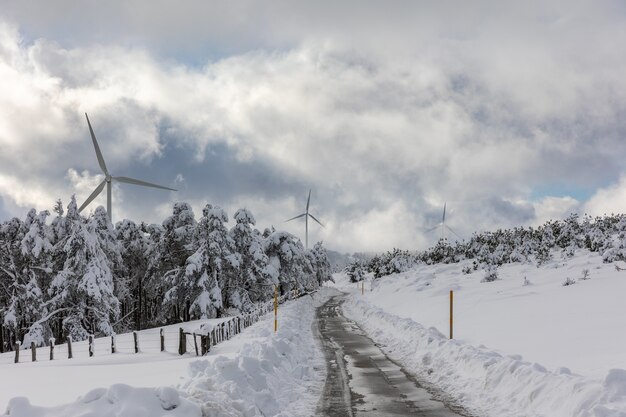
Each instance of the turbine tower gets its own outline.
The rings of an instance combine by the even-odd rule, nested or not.
[[[112,189],[112,181],[137,185],[173,191],[178,191],[174,189],[151,183],[144,181],[122,176],[116,177],[110,175],[101,152],[93,130],[88,117],[86,112],[85,114],[100,168],[106,177],[96,188],[83,204],[79,207],[79,213],[98,196],[106,184],[107,190],[107,215],[110,221],[112,221],[111,195]]]
[[[455,235],[460,239],[462,239],[455,231],[446,224],[446,207],[447,203],[445,202],[444,201],[444,205],[442,217],[442,221],[438,224],[430,229],[427,230],[427,232],[431,232],[435,230],[436,229],[441,228],[441,239],[445,241],[445,235],[446,229],[451,232]]]
[[[310,217],[321,226],[325,227],[322,223],[311,214],[309,212],[310,200],[311,194],[311,190],[309,190],[308,198],[307,199],[306,208],[305,212],[299,215],[285,221],[287,222],[303,217],[305,217],[305,248],[308,249],[308,218]]]

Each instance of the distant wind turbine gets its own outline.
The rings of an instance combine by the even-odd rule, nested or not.
[[[304,213],[287,220],[285,221],[287,222],[303,217],[305,217],[305,248],[308,249],[308,218],[310,217],[321,226],[325,227],[322,223],[311,214],[309,212],[310,200],[311,194],[311,190],[309,190],[309,192],[306,205],[306,210]]]
[[[439,228],[441,228],[441,239],[445,241],[445,235],[446,229],[451,232],[455,235],[460,239],[462,239],[460,235],[458,234],[451,228],[446,224],[446,205],[448,204],[444,202],[444,205],[442,217],[442,221],[438,224],[430,229],[427,230],[427,232],[431,232]]]
[[[79,213],[96,198],[102,191],[105,185],[107,186],[107,214],[110,222],[112,218],[111,200],[112,182],[114,180],[118,182],[173,191],[177,191],[177,190],[148,182],[127,177],[120,176],[118,177],[111,176],[107,168],[88,117],[86,112],[85,113],[91,136],[100,168],[105,175],[105,179],[100,183],[79,209]]]

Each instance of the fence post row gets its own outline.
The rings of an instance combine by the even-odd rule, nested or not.
[[[209,332],[205,335],[193,333],[185,333],[183,327],[179,328],[179,354],[182,355],[187,352],[186,334],[193,334],[195,351],[197,356],[207,354],[211,347],[240,333],[246,328],[258,321],[262,314],[270,312],[273,306],[275,317],[275,332],[277,329],[277,307],[286,301],[286,296],[278,297],[278,292],[275,286],[274,302],[268,302],[263,304],[258,308],[252,312],[236,316],[218,324]],[[94,357],[95,343],[94,335],[90,334],[88,338],[89,357]],[[68,350],[68,359],[73,359],[72,342],[72,337],[68,335],[66,339]],[[159,332],[160,340],[160,348],[161,352],[165,351],[165,337],[164,330],[162,327]],[[15,352],[15,363],[19,363],[21,342],[17,340],[14,346]],[[50,360],[54,360],[55,338],[49,338],[50,354]],[[133,331],[134,348],[135,353],[139,353],[139,346],[138,333]],[[450,291],[450,336],[452,339],[452,291]],[[111,335],[111,354],[116,353],[116,335]],[[36,363],[36,346],[34,342],[31,342],[31,346],[32,361]],[[299,291],[294,290],[296,299],[309,293],[300,294]],[[200,336],[200,349],[198,348],[197,337]]]

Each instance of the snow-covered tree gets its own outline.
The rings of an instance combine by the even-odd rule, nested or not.
[[[230,231],[230,235],[234,245],[234,251],[240,256],[240,265],[238,269],[238,278],[230,285],[236,285],[239,289],[238,294],[233,293],[231,305],[244,311],[249,310],[252,301],[258,301],[271,297],[272,291],[272,282],[267,269],[269,259],[263,250],[263,239],[258,230],[252,228],[256,223],[254,217],[248,209],[239,209],[234,216],[236,223]]]
[[[190,313],[192,317],[199,318],[217,317],[222,313],[227,303],[241,308],[242,300],[235,298],[241,293],[236,285],[240,263],[240,258],[234,251],[234,243],[224,223],[228,222],[228,217],[225,211],[219,207],[207,204],[203,210],[203,215],[198,224],[197,238],[199,243],[198,249],[187,259],[185,270],[181,271],[180,286],[166,293],[166,300],[176,297],[180,300],[183,296],[190,301]]]
[[[289,293],[292,289],[305,290],[302,284],[305,280],[305,274],[313,275],[313,270],[301,241],[291,234],[286,232],[275,231],[267,236],[264,242],[264,250],[269,259],[268,267],[267,269],[273,285],[278,285],[281,294]]]
[[[164,221],[160,240],[156,249],[152,251],[152,256],[158,257],[158,263],[150,265],[150,270],[157,280],[162,281],[163,303],[162,320],[168,316],[172,319],[185,319],[188,308],[186,297],[179,294],[184,284],[183,279],[187,259],[197,250],[196,223],[194,214],[190,204],[183,202],[174,203],[173,214]]]
[[[133,222],[129,220],[124,220],[117,223],[115,230],[118,242],[121,247],[121,256],[122,270],[116,286],[116,295],[122,304],[122,316],[125,316],[127,311],[133,311],[134,329],[141,330],[145,321],[146,312],[145,293],[143,287],[145,275],[148,264],[146,256],[148,249],[148,240],[141,228]]]
[[[71,224],[69,233],[58,245],[64,257],[63,268],[55,276],[49,289],[50,305],[64,313],[63,327],[66,335],[70,335],[75,340],[84,340],[89,333],[101,333],[107,335],[113,332],[112,323],[119,315],[119,302],[114,294],[114,281],[111,269],[112,262],[106,257],[110,249],[107,245],[107,241],[99,238],[102,228],[102,214],[104,210],[101,206],[87,223],[77,214],[75,199],[73,199],[68,208],[68,218]]]
[[[318,286],[322,284],[327,281],[333,281],[331,271],[331,267],[327,252],[322,243],[323,242],[317,242],[311,251],[312,257],[312,266],[315,272],[315,277],[317,281]]]

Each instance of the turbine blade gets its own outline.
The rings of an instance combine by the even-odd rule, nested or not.
[[[78,211],[80,212],[98,196],[103,189],[106,184],[106,179],[101,182],[87,199],[80,207]]]
[[[104,159],[101,152],[97,141],[93,130],[86,112],[85,114],[89,128],[92,140],[94,146],[98,161],[99,165],[101,169],[105,175],[109,175],[108,171],[106,167]]]
[[[111,177],[115,180],[120,182],[125,183],[143,186],[161,189],[173,191],[178,191],[175,189],[171,188],[152,183],[127,177],[126,177],[120,176],[122,177]]]
[[[463,238],[452,229],[448,226],[446,225],[445,227],[451,232],[455,235],[460,239],[463,240]]]
[[[308,214],[310,202],[311,190],[310,188],[307,200],[306,211]]]
[[[441,227],[442,224],[440,223],[433,227],[426,230],[426,231],[424,232],[429,233]]]
[[[444,206],[442,220],[442,224],[445,224],[446,208],[446,204],[448,203],[444,202]]]
[[[308,215],[321,226],[325,228],[325,226],[317,219],[311,214]]]
[[[303,217],[307,214],[305,213],[302,214],[297,216],[296,216],[285,221],[286,222],[287,222]]]

